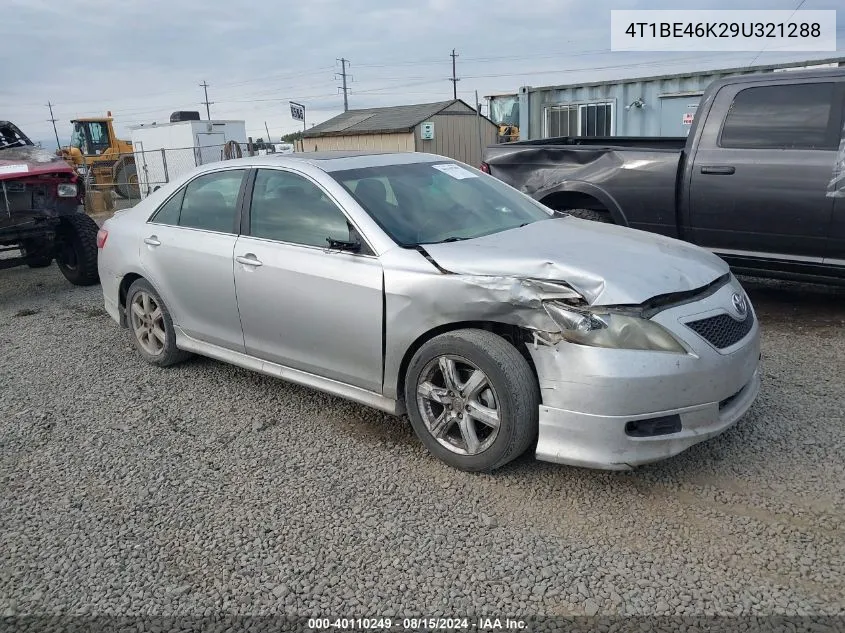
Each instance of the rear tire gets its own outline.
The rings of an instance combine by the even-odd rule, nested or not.
[[[126,318],[133,344],[144,360],[153,365],[164,367],[170,366],[188,359],[191,354],[176,347],[176,338],[171,316],[164,302],[149,282],[142,278],[132,283],[127,293],[126,306]]]
[[[602,223],[614,223],[609,212],[589,209],[571,209],[564,212],[577,218],[594,221]]]
[[[70,283],[79,286],[96,285],[99,281],[97,265],[97,251],[96,238],[99,228],[95,221],[84,213],[74,213],[61,217],[61,222],[57,230],[56,261],[61,272]]]
[[[31,268],[44,268],[50,266],[53,260],[50,243],[42,240],[25,240],[20,245],[20,249],[22,256],[27,258],[27,266]]]
[[[424,344],[414,355],[408,366],[405,381],[405,403],[411,423],[418,437],[434,456],[458,469],[473,472],[488,472],[500,467],[524,453],[536,441],[540,400],[537,381],[527,361],[516,348],[502,338],[488,331],[476,329],[463,329],[436,336]]]

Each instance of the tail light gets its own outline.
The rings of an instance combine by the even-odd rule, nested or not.
[[[105,229],[99,229],[96,239],[96,244],[98,249],[103,249],[106,243],[108,235],[108,231]]]
[[[485,173],[489,174],[491,173],[489,165],[485,162],[481,162],[480,166],[480,170]]]

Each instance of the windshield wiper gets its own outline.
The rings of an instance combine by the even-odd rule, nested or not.
[[[414,245],[438,244],[445,243],[461,241],[471,239],[473,239],[468,237],[455,236],[451,236],[442,240],[427,242],[419,242]]]

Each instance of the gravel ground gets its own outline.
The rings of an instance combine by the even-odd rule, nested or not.
[[[382,615],[495,614],[845,615],[845,290],[782,283],[746,282],[764,325],[765,387],[749,415],[734,429],[669,461],[627,473],[608,473],[540,463],[527,456],[490,476],[457,472],[429,457],[402,419],[210,360],[198,359],[165,371],[143,364],[123,332],[103,313],[100,287],[72,288],[54,266],[43,270],[15,269],[0,272],[0,615],[43,614],[199,615],[220,614]]]

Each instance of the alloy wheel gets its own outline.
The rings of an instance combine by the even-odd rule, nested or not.
[[[421,372],[416,389],[418,410],[428,431],[442,446],[455,453],[463,455],[477,455],[488,449],[495,441],[500,429],[500,417],[499,400],[491,382],[486,374],[469,360],[455,355],[443,355],[431,360]]]
[[[155,297],[143,290],[135,294],[131,302],[130,315],[131,324],[135,337],[143,349],[152,356],[160,355],[165,350],[166,335],[163,312]]]

